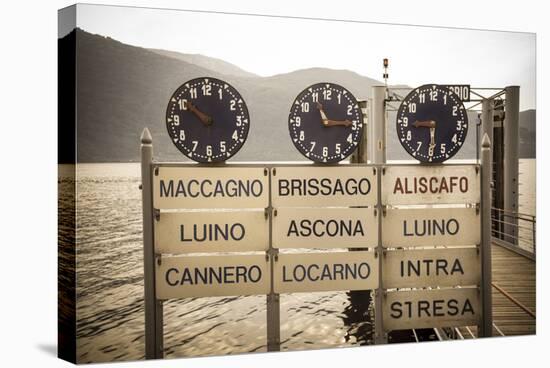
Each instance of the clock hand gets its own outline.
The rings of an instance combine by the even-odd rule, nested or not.
[[[319,110],[321,116],[321,120],[323,125],[328,127],[333,126],[349,126],[352,124],[351,121],[347,120],[347,119],[342,121],[336,120],[332,120],[328,118],[323,109],[323,107],[321,103],[317,102],[317,107]]]
[[[195,114],[204,125],[211,125],[213,121],[211,117],[204,113],[199,110],[193,103],[189,102],[188,103],[188,109]]]
[[[435,126],[434,127],[430,127],[430,141],[428,153],[429,156],[433,156],[435,147]],[[435,124],[435,122],[433,123]]]
[[[435,128],[436,126],[436,122],[433,120],[426,120],[420,121],[416,120],[412,125],[417,128],[420,127]]]

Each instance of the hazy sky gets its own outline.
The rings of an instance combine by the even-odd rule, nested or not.
[[[521,109],[535,108],[535,35],[531,33],[520,33],[437,28],[320,20],[291,19],[287,18],[220,14],[79,4],[77,11],[77,26],[87,31],[111,37],[125,43],[150,48],[158,48],[186,53],[196,53],[218,58],[232,63],[247,71],[266,76],[312,67],[321,67],[352,70],[362,75],[382,80],[382,58],[390,58],[390,84],[404,84],[416,86],[426,83],[459,84],[470,84],[474,87],[503,87],[507,85],[519,85],[521,89]]]

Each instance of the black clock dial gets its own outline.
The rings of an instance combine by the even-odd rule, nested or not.
[[[341,86],[333,83],[317,83],[303,90],[296,98],[291,107],[289,117],[289,130],[291,138],[295,146],[304,156],[313,161],[324,163],[333,163],[341,161],[350,155],[356,148],[362,136],[363,124],[363,116],[359,105],[356,99],[348,90]]]
[[[187,157],[198,162],[222,162],[233,156],[242,146],[246,140],[248,134],[250,121],[247,107],[241,95],[229,83],[213,78],[198,78],[189,81],[180,86],[173,94],[168,104],[166,115],[166,123],[168,132],[174,144]]]
[[[460,98],[449,88],[433,84],[429,84],[417,88],[410,92],[402,102],[398,110],[396,124],[398,138],[405,150],[413,157],[422,162],[435,163],[443,162],[456,154],[464,143],[468,129],[468,119],[467,112]]]

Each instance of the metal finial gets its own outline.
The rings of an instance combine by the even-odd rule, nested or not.
[[[484,133],[482,140],[482,148],[490,148],[491,144],[490,138],[489,137],[487,133]]]
[[[144,144],[151,144],[152,142],[152,137],[150,132],[147,127],[145,127],[142,132],[141,137],[141,143]]]

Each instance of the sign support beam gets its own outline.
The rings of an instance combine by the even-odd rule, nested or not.
[[[369,124],[369,130],[371,134],[369,141],[370,147],[370,158],[372,163],[378,165],[382,165],[386,163],[386,115],[385,108],[386,86],[372,86],[372,102],[369,107],[369,115],[370,119]],[[383,299],[384,295],[383,276],[382,272],[383,268],[382,225],[382,206],[381,189],[378,192],[377,210],[378,214],[378,229],[379,235],[378,244],[376,248],[376,253],[378,257],[379,286],[375,291],[375,333],[374,344],[383,344],[387,343],[387,335],[383,325]],[[377,187],[381,188],[382,172],[377,172]],[[380,170],[379,166],[376,170]]]
[[[163,358],[163,312],[162,302],[156,300],[155,283],[155,263],[153,226],[152,171],[153,153],[152,138],[149,131],[146,127],[141,134],[141,165],[143,220],[144,287],[145,319],[145,359],[159,359]]]
[[[274,264],[277,260],[278,254],[278,250],[273,247],[273,223],[272,219],[273,215],[273,210],[271,194],[272,192],[272,184],[271,175],[276,172],[266,169],[269,173],[269,191],[270,195],[269,200],[269,206],[267,209],[269,224],[269,248],[266,253],[266,257],[269,257],[270,267],[270,293],[266,296],[267,324],[267,352],[280,351],[280,295],[274,292]]]
[[[488,134],[484,134],[482,139],[481,160],[481,232],[482,236],[481,249],[481,285],[482,317],[481,324],[478,329],[478,337],[491,337],[493,320],[492,315],[492,273],[491,240],[491,190],[490,186],[492,174],[492,156],[491,143]]]
[[[509,86],[505,88],[506,93],[505,106],[504,135],[504,210],[514,213],[519,212],[518,199],[518,182],[519,160],[519,86]],[[517,238],[518,236],[517,219],[506,218],[506,222],[514,223],[505,225],[505,233],[509,236],[504,239],[510,243],[516,245],[518,244]]]

